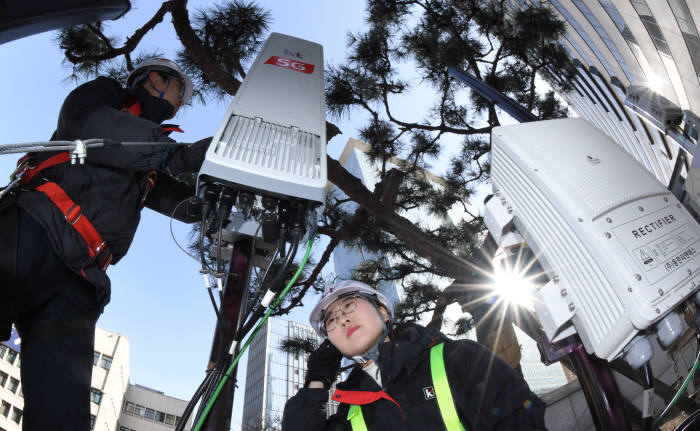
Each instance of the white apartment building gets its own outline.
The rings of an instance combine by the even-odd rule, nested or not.
[[[174,429],[188,401],[170,397],[159,391],[129,383],[129,340],[123,335],[97,327],[95,333],[95,342],[90,399],[90,429],[97,431],[165,431]],[[0,343],[0,431],[21,431],[24,405],[20,375],[20,366],[21,340],[13,327],[11,339]]]
[[[119,421],[118,431],[162,431],[173,430],[181,420],[180,416],[187,406],[188,401],[168,396],[160,391],[143,386],[130,384],[126,390],[125,399]],[[190,430],[192,417],[185,429]]]
[[[13,330],[10,340],[0,343],[0,431],[17,431],[21,430],[24,403],[22,393],[20,378],[20,340],[15,331]]]

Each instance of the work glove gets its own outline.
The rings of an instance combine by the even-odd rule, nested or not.
[[[310,354],[307,363],[307,370],[305,384],[306,388],[311,381],[321,381],[327,390],[335,380],[340,368],[340,364],[342,356],[341,352],[327,339],[314,351]]]

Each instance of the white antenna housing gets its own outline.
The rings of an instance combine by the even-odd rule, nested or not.
[[[325,202],[325,189],[327,181],[323,50],[320,44],[277,33],[271,33],[248,73],[232,102],[209,147],[198,176],[198,189],[202,181],[214,181],[273,196],[301,198],[321,203]]]
[[[606,135],[582,119],[561,119],[497,127],[492,131],[491,177],[496,195],[487,203],[485,221],[498,238],[511,221],[531,247],[551,281],[539,291],[536,311],[551,342],[578,332],[587,351],[607,360],[613,360],[638,332],[656,323],[696,291],[700,285],[700,228],[688,212],[667,189]]]

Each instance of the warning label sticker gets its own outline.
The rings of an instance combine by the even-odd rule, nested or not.
[[[700,245],[700,231],[694,223],[690,223],[680,209],[673,207],[668,207],[613,229],[614,234],[631,254],[639,269],[643,271],[650,284],[655,284],[681,267],[697,256]]]

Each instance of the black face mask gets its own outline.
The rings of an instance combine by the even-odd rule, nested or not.
[[[167,100],[152,96],[146,89],[141,86],[134,90],[134,94],[138,100],[141,108],[141,117],[160,124],[163,121],[170,118],[174,115],[174,108]]]

